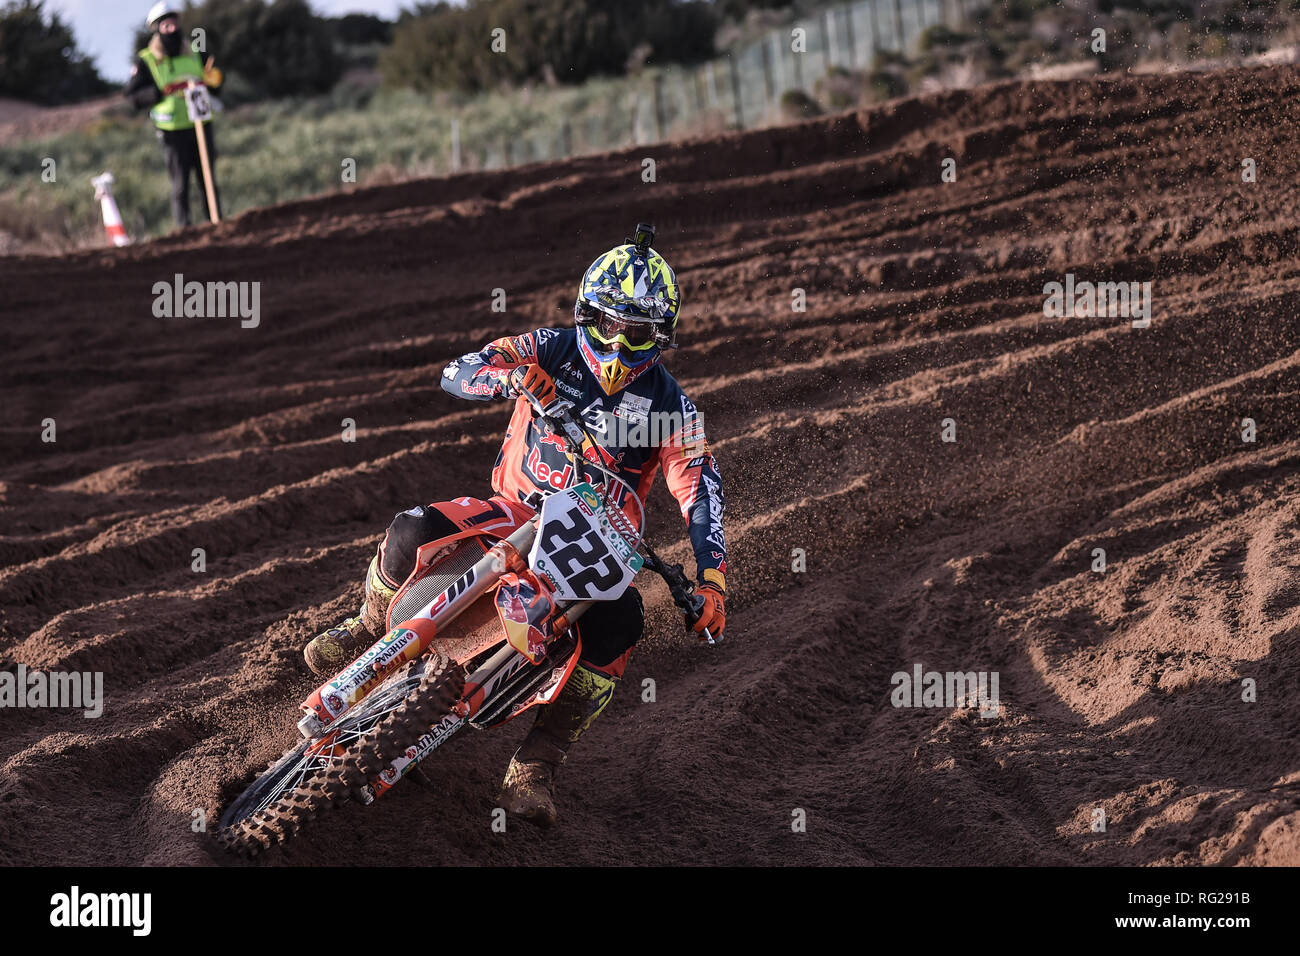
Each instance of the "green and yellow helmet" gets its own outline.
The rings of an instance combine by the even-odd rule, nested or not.
[[[650,246],[654,233],[653,226],[639,223],[633,238],[598,257],[583,276],[574,309],[580,350],[590,371],[597,376],[604,391],[611,396],[660,362],[663,349],[674,347],[681,298],[674,272],[665,259]]]

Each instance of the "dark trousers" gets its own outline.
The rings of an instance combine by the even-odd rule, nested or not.
[[[204,185],[196,133],[194,129],[169,131],[157,130],[170,179],[170,199],[174,221],[179,226],[191,225],[189,202],[189,186],[191,174],[196,181],[203,208],[208,220],[213,221]],[[203,126],[213,180],[213,190],[217,200],[218,212],[221,206],[216,177],[216,150],[211,122]]]

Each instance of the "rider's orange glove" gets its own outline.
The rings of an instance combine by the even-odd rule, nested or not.
[[[552,377],[538,365],[528,365],[520,382],[521,386],[526,389],[539,399],[543,407],[548,406],[556,399],[556,391]]]
[[[725,628],[725,595],[714,585],[707,583],[701,586],[697,593],[704,598],[704,603],[699,612],[699,616],[694,625],[686,625],[700,635],[707,628],[715,640],[720,639]]]

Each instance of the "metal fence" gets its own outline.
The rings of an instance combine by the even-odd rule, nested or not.
[[[470,105],[453,122],[451,169],[462,169],[462,157],[478,168],[496,168],[672,139],[718,128],[747,129],[777,121],[782,94],[793,89],[811,93],[818,82],[834,69],[870,70],[878,51],[914,52],[924,31],[939,24],[960,30],[983,0],[853,0],[775,30],[721,58],[697,67],[671,67],[624,79],[604,101],[534,128],[496,133],[487,144],[468,132],[474,123]]]

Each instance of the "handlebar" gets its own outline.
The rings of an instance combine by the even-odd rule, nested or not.
[[[565,446],[565,453],[580,467],[593,469],[624,488],[628,499],[636,502],[639,520],[636,545],[645,552],[645,566],[661,576],[668,586],[674,601],[692,625],[698,621],[705,600],[686,576],[682,564],[669,565],[659,558],[644,537],[645,513],[639,498],[625,480],[601,463],[593,461],[584,454],[584,448],[599,444],[574,412],[574,403],[558,397],[544,407],[538,397],[522,384],[527,366],[519,366],[511,371],[508,380],[511,390],[527,400],[544,428],[551,434],[561,438]],[[711,645],[721,642],[705,627],[701,636]],[[605,484],[605,502],[609,502],[612,488]]]
[[[690,624],[698,622],[705,598],[697,593],[694,586],[685,575],[684,568],[680,563],[669,565],[657,556],[648,543],[643,543],[646,551],[646,566],[660,575],[668,586],[675,604],[682,610]],[[700,634],[708,644],[713,645],[721,642],[722,636],[715,638],[709,629],[705,628]]]

